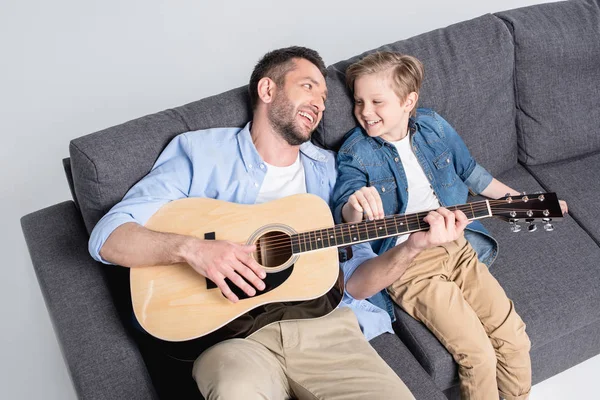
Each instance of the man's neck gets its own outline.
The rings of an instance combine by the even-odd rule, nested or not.
[[[285,167],[291,165],[297,160],[300,146],[291,146],[281,135],[274,131],[272,127],[267,120],[259,120],[252,121],[250,132],[253,142],[259,154],[264,161],[271,165],[279,167]]]

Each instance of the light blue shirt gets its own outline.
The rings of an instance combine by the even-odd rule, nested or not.
[[[93,230],[89,242],[89,252],[95,260],[110,264],[101,258],[99,252],[109,235],[119,226],[128,222],[135,222],[143,226],[161,206],[171,201],[187,197],[203,197],[244,204],[254,204],[265,176],[267,167],[252,143],[249,123],[243,128],[218,128],[184,133],[175,137],[160,155],[150,173],[132,187],[120,202],[113,207],[98,223]],[[329,204],[337,176],[334,154],[307,142],[300,147],[300,157],[305,173],[307,192],[319,196]],[[346,293],[340,306],[350,306],[355,313],[366,337],[370,339],[385,331],[392,332],[390,319],[385,312],[365,300],[354,300]],[[355,268],[344,268],[346,280]]]

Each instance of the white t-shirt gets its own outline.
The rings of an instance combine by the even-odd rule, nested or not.
[[[255,204],[261,204],[273,200],[296,194],[306,193],[306,186],[304,169],[300,159],[300,154],[292,165],[285,167],[279,167],[271,165],[265,162],[267,167],[267,171],[258,195]]]
[[[410,135],[408,135],[400,141],[390,143],[396,147],[406,175],[408,186],[408,203],[404,213],[408,214],[440,208],[440,204],[419,162],[412,149],[410,139]],[[408,239],[409,234],[405,234],[397,237],[396,245],[400,244]]]

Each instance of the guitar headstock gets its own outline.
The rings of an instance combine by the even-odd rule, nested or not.
[[[518,233],[521,229],[519,222],[528,222],[528,231],[532,232],[537,229],[535,222],[540,221],[544,223],[544,229],[550,231],[554,229],[550,222],[554,220],[560,220],[563,216],[558,198],[555,193],[538,193],[526,195],[508,196],[495,200],[490,200],[490,206],[492,215],[507,221],[511,224],[511,230]]]

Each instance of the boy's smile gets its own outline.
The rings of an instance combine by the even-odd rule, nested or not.
[[[359,123],[369,136],[381,138],[391,142],[398,141],[405,137],[408,131],[408,122],[414,103],[409,95],[404,101],[400,99],[392,87],[390,71],[359,76],[354,83],[354,114]]]

